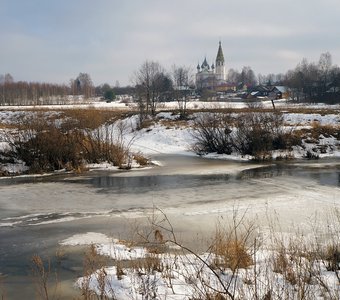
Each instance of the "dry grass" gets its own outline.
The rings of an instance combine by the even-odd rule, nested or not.
[[[289,255],[285,252],[288,250],[284,247],[282,247],[278,252],[278,253],[274,255],[273,268],[274,272],[282,274],[284,277],[290,284],[295,285],[297,284],[297,275],[295,271],[293,261],[295,260],[295,256]]]
[[[137,163],[141,166],[145,166],[149,164],[149,159],[142,154],[141,152],[136,152],[138,153],[133,153],[133,157],[136,162]]]
[[[107,282],[106,278],[106,274],[104,266],[108,265],[107,264],[107,258],[98,254],[94,245],[92,244],[87,250],[84,255],[83,266],[83,279],[80,285],[81,295],[80,299],[84,300],[105,299],[109,299],[105,294],[105,287]],[[99,287],[100,295],[97,295],[90,287],[90,275],[95,273],[96,275]]]
[[[247,268],[253,264],[253,261],[250,249],[249,240],[253,230],[252,226],[248,226],[242,230],[236,227],[235,228],[225,227],[218,223],[215,232],[215,236],[212,243],[210,247],[211,252],[215,254],[214,263],[214,267],[225,269],[228,268],[234,271],[241,268]]]
[[[106,124],[110,124],[116,121],[121,118],[122,114],[118,112],[114,111],[96,109],[92,108],[93,109],[71,109],[62,111],[62,118],[69,120],[73,120],[73,122],[69,122],[74,126],[79,129],[95,129],[101,126]]]
[[[135,270],[138,274],[143,275],[152,274],[156,272],[162,272],[163,270],[163,266],[162,261],[158,255],[150,253],[149,255],[142,259],[135,260],[130,262],[129,264],[129,268]]]
[[[102,256],[97,253],[95,245],[91,244],[89,248],[86,251],[84,255],[83,264],[83,272],[85,275],[89,275],[96,271],[96,270],[100,269],[106,265],[108,261],[106,257]]]
[[[310,134],[312,138],[317,139],[322,135],[327,138],[332,136],[338,138],[336,139],[340,139],[340,126],[332,125],[322,125],[318,122],[314,121],[313,123],[312,121],[312,127],[310,131]]]
[[[204,300],[226,300],[229,299],[219,293],[209,293],[205,295],[204,296]],[[197,297],[199,298],[194,297],[190,297],[192,298],[189,298],[189,300],[202,300],[202,297]]]
[[[340,253],[339,246],[337,245],[332,244],[328,246],[322,255],[322,257],[325,261],[326,263],[326,267],[328,271],[332,271],[336,272],[340,270]]]
[[[58,270],[52,267],[50,259],[44,261],[40,255],[34,255],[31,260],[31,264],[33,280],[37,297],[37,299],[48,300],[55,299],[59,299],[61,291],[59,286],[60,282],[58,276]]]
[[[123,111],[92,108],[77,108],[63,109],[57,108],[53,109],[41,108],[35,108],[37,109],[22,110],[21,116],[15,115],[15,119],[13,118],[8,120],[8,124],[3,124],[2,126],[15,128],[22,123],[22,119],[27,115],[38,116],[43,119],[47,121],[52,122],[59,120],[61,124],[65,126],[65,130],[72,128],[83,129],[94,129],[102,125],[106,124],[110,124],[115,121],[129,115],[130,114]]]
[[[340,112],[340,110],[339,109],[327,108],[310,108],[305,106],[297,107],[292,107],[286,106],[288,107],[283,108],[284,111],[290,113],[310,114],[317,114],[324,115],[335,114],[339,114]]]
[[[9,130],[18,128],[17,127],[17,125],[10,123],[1,123],[0,121],[0,130],[5,130],[3,129]]]
[[[229,268],[234,271],[239,268],[247,268],[252,265],[253,261],[248,249],[245,244],[241,241],[233,240],[229,240],[220,236],[216,238],[212,247],[212,251],[216,256],[214,261],[214,265],[219,268]]]
[[[188,115],[199,112],[204,112],[237,113],[262,112],[274,112],[272,107],[268,108],[264,107],[252,107],[236,108],[230,107],[222,108],[217,105],[216,107],[206,108],[188,109]],[[284,107],[277,107],[275,111],[277,112],[286,113],[312,114],[328,115],[331,114],[339,114],[340,110],[331,108],[310,108],[305,106],[297,107],[293,107],[288,105]]]
[[[181,120],[177,119],[173,120],[165,119],[160,119],[160,124],[161,124],[167,128],[177,128],[175,129],[185,128],[189,127],[188,121],[186,120]]]
[[[155,120],[150,118],[144,120],[143,121],[141,124],[140,123],[138,128],[139,130],[143,129],[147,129],[153,125],[155,124]]]

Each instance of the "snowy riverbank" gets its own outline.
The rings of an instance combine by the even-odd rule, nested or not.
[[[119,170],[107,163],[89,166],[92,171],[81,175],[64,174],[57,180],[45,175],[38,179],[23,177],[18,182],[6,178],[2,179],[0,206],[2,207],[0,225],[4,235],[9,234],[11,230],[24,235],[42,229],[47,237],[52,229],[59,235],[47,238],[53,249],[58,240],[65,254],[79,245],[86,246],[94,244],[95,253],[114,259],[83,277],[74,280],[77,288],[89,287],[88,292],[105,293],[118,299],[142,299],[156,295],[160,299],[203,299],[202,290],[213,295],[218,291],[225,292],[225,286],[239,298],[265,297],[270,290],[273,299],[295,298],[300,288],[304,288],[310,299],[318,299],[325,295],[339,295],[337,273],[327,267],[330,262],[324,249],[309,263],[296,253],[304,250],[298,247],[307,245],[313,252],[316,244],[311,243],[321,236],[324,247],[335,245],[338,227],[336,210],[340,209],[339,200],[338,170],[339,144],[337,136],[323,135],[313,140],[303,141],[303,147],[297,147],[287,153],[297,161],[281,162],[252,163],[250,156],[210,154],[200,159],[191,149],[194,142],[190,122],[179,122],[175,113],[164,111],[146,128],[135,130],[136,116],[127,117],[124,122],[132,125],[125,137],[127,142],[131,141],[131,151],[145,153],[153,162],[155,166],[130,170]],[[210,269],[219,257],[204,246],[205,251],[197,251],[195,255],[188,253],[179,253],[179,248],[170,243],[163,244],[158,240],[163,252],[157,254],[147,245],[136,245],[133,236],[127,235],[127,225],[139,220],[152,219],[155,215],[155,207],[161,208],[172,221],[181,238],[195,237],[194,247],[205,237],[211,237],[218,219],[230,220],[235,210],[257,220],[257,226],[246,247],[250,257],[247,267],[238,268],[236,273],[229,266]],[[284,126],[309,129],[317,126],[328,126],[337,128],[340,122],[336,107],[327,107],[323,113],[322,106],[316,106],[313,112],[284,112]],[[0,110],[0,122],[4,125],[1,132],[12,129],[11,122],[27,113],[36,113],[29,111]],[[309,149],[315,149],[321,159],[312,161],[303,158]],[[278,272],[274,264],[280,256],[287,268]],[[16,241],[11,245],[3,245],[4,252],[15,249],[20,241]],[[318,213],[324,213],[318,223],[312,222]],[[299,278],[307,278],[308,272],[316,275],[305,282]],[[120,231],[125,231],[125,241],[118,239]],[[274,227],[269,227],[271,217],[278,221]],[[284,156],[284,152],[273,153],[273,157]],[[38,245],[33,247],[35,254],[41,250]],[[13,164],[10,168],[18,170],[19,164]],[[58,114],[55,110],[43,113]],[[141,264],[129,267],[130,262]],[[294,247],[290,246],[289,241],[294,241]],[[7,147],[4,140],[0,146]]]

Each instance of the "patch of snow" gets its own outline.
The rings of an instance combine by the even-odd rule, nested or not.
[[[107,244],[101,244],[96,247],[98,253],[102,255],[108,256],[115,260],[133,260],[143,258],[145,258],[147,254],[147,250],[145,248],[141,247],[127,247],[126,245],[122,244],[116,239],[114,239],[111,243]]]
[[[107,236],[105,234],[92,232],[86,232],[88,233],[74,235],[58,243],[61,245],[66,246],[84,245],[99,244],[109,244],[112,240]]]
[[[107,162],[101,162],[103,163],[91,164],[87,164],[86,167],[91,170],[118,170],[118,168],[117,166],[113,166],[111,163]]]

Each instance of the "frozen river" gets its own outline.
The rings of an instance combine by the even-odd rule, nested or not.
[[[58,242],[76,233],[101,232],[115,237],[126,236],[134,221],[152,215],[154,206],[163,210],[173,223],[176,231],[183,235],[193,233],[203,235],[208,234],[215,226],[217,217],[222,216],[227,219],[235,210],[244,211],[252,218],[257,218],[264,226],[268,216],[275,215],[284,229],[295,225],[304,228],[316,213],[326,217],[327,212],[340,207],[340,163],[335,160],[305,161],[259,165],[254,163],[211,160],[189,156],[171,156],[153,157],[163,165],[147,169],[132,171],[93,171],[83,175],[6,179],[0,179],[0,271],[10,299],[20,299],[24,293],[32,293],[32,286],[27,284],[27,276],[30,272],[29,263],[30,257],[36,253],[47,256],[53,255],[58,247]],[[76,267],[82,260],[75,255],[69,257],[62,271],[65,280],[71,280],[81,275],[81,270]]]

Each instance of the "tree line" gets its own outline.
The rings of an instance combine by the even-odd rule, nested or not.
[[[8,73],[4,74],[5,75],[0,74],[0,105],[32,105],[55,104],[67,104],[72,102],[72,100],[76,100],[80,101],[95,97],[100,97],[109,100],[115,99],[116,95],[133,94],[136,88],[130,86],[124,87],[120,87],[118,82],[116,82],[114,87],[106,83],[96,86],[94,85],[90,75],[87,73],[81,73],[74,79],[70,79],[69,84],[61,84],[19,81],[15,81],[12,75]]]
[[[4,75],[0,75],[0,105],[30,105],[53,104],[64,104],[70,102],[70,96],[81,96],[80,99],[87,99],[95,96],[95,88],[89,74],[85,73],[80,73],[76,79],[71,79],[69,85],[65,84],[43,83],[37,82],[15,81],[11,74],[8,73]]]
[[[204,94],[195,87],[195,80],[193,71],[191,67],[173,65],[170,70],[166,70],[159,62],[146,60],[133,75],[133,86],[121,87],[117,81],[114,87],[106,83],[95,87],[89,74],[81,72],[75,79],[71,79],[69,84],[60,84],[31,82],[21,81],[15,82],[11,74],[0,75],[0,105],[27,105],[50,104],[61,104],[69,102],[70,96],[76,96],[80,100],[95,97],[102,97],[108,100],[113,100],[115,95],[126,94],[134,95],[141,114],[154,114],[159,102],[174,100],[178,102],[181,112],[185,115],[186,103],[193,92]],[[293,69],[285,73],[278,74],[256,75],[250,66],[244,66],[241,71],[230,69],[227,74],[227,82],[240,89],[246,87],[250,88],[258,85],[284,85],[291,89],[291,98],[296,101],[325,102],[332,103],[340,101],[340,68],[332,62],[331,53],[327,52],[321,54],[318,62],[309,62],[305,58]]]
[[[285,82],[287,86],[291,88],[293,99],[299,101],[309,101],[313,102],[317,101],[331,103],[339,102],[340,98],[340,67],[332,63],[332,58],[331,53],[327,52],[321,54],[318,62],[310,62],[306,59],[304,59],[297,65],[295,69],[288,71],[285,77]]]
[[[319,102],[334,103],[340,101],[340,67],[332,63],[332,57],[329,52],[321,53],[319,60],[316,62],[310,62],[305,58],[293,69],[290,70],[285,73],[273,74],[273,73],[265,75],[259,74],[256,79],[255,74],[250,67],[243,67],[242,71],[240,72],[234,69],[229,69],[227,76],[227,81],[237,86],[243,85],[244,84],[249,87],[255,86],[256,84],[269,86],[278,85],[284,85],[290,89],[292,99],[297,101],[312,102]]]

